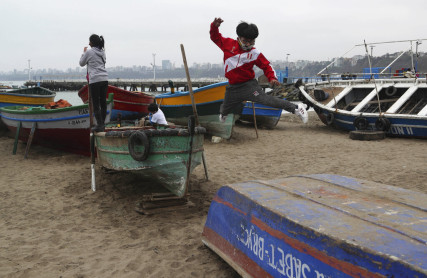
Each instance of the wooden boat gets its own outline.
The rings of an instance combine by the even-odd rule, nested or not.
[[[144,116],[148,115],[148,105],[154,102],[154,96],[147,94],[143,92],[135,92],[129,91],[113,86],[109,85],[108,88],[107,95],[113,92],[114,96],[114,106],[111,117],[111,120],[114,121],[118,119],[119,115],[122,120],[126,120],[139,119]],[[88,99],[88,87],[87,85],[79,90],[78,94],[84,103],[87,103]]]
[[[311,83],[299,87],[305,102],[312,106],[321,120],[324,124],[350,131],[355,130],[373,130],[383,131],[389,136],[427,138],[427,87],[425,79],[403,78],[397,79],[357,80],[335,80],[316,83]]]
[[[193,91],[194,99],[198,115],[200,125],[206,128],[208,134],[228,139],[231,137],[232,130],[235,123],[239,116],[238,113],[229,114],[224,124],[219,121],[219,116],[220,106],[223,102],[226,87],[229,82],[221,82],[199,88]],[[155,98],[156,103],[160,106],[165,115],[167,121],[181,125],[185,125],[187,120],[190,115],[193,115],[193,111],[191,97],[189,91],[172,93],[170,92],[158,95]]]
[[[52,109],[47,109],[43,107],[11,106],[0,108],[3,122],[14,135],[19,134],[19,139],[27,143],[32,128],[35,128],[32,143],[64,151],[86,155],[90,155],[90,122],[88,104],[83,105]],[[107,104],[107,113],[106,122],[109,122],[113,103],[113,95],[110,94]]]
[[[243,109],[240,115],[239,120],[245,121],[253,123],[254,121],[254,108],[255,110],[255,119],[258,126],[267,127],[265,128],[271,129],[275,128],[280,119],[283,109],[275,108],[261,104],[248,101],[246,101]]]
[[[397,74],[391,74],[391,66],[407,51],[410,56],[412,65],[418,64],[414,60],[415,55],[412,51],[413,43],[417,43],[415,49],[417,49],[422,40],[407,40],[409,41],[387,42],[357,45],[365,48],[370,67],[365,69],[363,75],[351,74],[340,75],[339,79],[331,80],[332,75],[322,74],[334,61],[317,74],[323,77],[321,82],[302,84],[297,81],[301,94],[301,99],[314,109],[323,123],[350,131],[361,130],[360,135],[365,135],[381,133],[389,136],[427,138],[427,87],[425,78],[418,78],[414,65],[411,70]],[[409,42],[411,46],[410,50],[404,51],[387,66],[372,68],[368,50],[369,46],[402,42]]]
[[[151,127],[115,127],[107,128],[105,132],[95,133],[95,139],[98,159],[100,164],[107,169],[117,171],[121,171],[135,174],[140,176],[145,180],[150,180],[158,183],[166,188],[175,195],[179,197],[184,197],[188,190],[189,174],[200,164],[202,160],[203,145],[205,129],[201,127],[193,127],[193,132],[188,132],[192,129],[179,127],[174,128],[154,129]]]
[[[202,241],[235,269],[242,277],[427,277],[427,217],[426,194],[364,180],[328,174],[293,176],[277,180],[242,182],[221,187],[212,201],[202,235]]]
[[[34,87],[30,88],[27,88],[14,90],[10,90],[5,92],[0,92],[0,107],[7,106],[19,105],[34,106],[41,106],[49,102],[54,101],[56,93],[47,89],[40,87]]]

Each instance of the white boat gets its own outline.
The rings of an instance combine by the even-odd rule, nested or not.
[[[360,75],[354,75],[350,78],[334,79],[328,78],[319,82],[305,83],[297,82],[296,86],[301,90],[301,100],[314,109],[323,123],[327,125],[351,131],[356,130],[362,130],[382,132],[389,136],[427,138],[427,91],[426,78],[419,78],[419,73],[414,69],[394,77],[395,74],[385,73],[400,56],[380,72]],[[408,41],[411,43],[415,42],[419,45],[419,40],[415,41]],[[331,75],[321,74],[327,67],[320,73],[323,77]],[[369,62],[369,54],[367,53]]]

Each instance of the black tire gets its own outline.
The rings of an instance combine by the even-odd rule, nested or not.
[[[396,94],[397,90],[398,89],[394,86],[391,86],[387,87],[385,91],[385,95],[388,97],[392,97]]]
[[[391,125],[390,121],[386,118],[385,117],[381,117],[376,120],[375,125],[376,129],[380,131],[388,132],[391,126]]]
[[[361,130],[358,130],[354,131],[350,131],[349,137],[351,138],[349,139],[358,140],[368,141],[375,140],[381,140],[385,138],[385,132],[381,131],[371,131]]]
[[[328,125],[332,125],[334,121],[335,115],[333,113],[329,113],[326,117],[327,126]]]
[[[137,131],[132,133],[128,140],[128,149],[131,156],[134,160],[139,161],[143,161],[147,159],[149,152],[149,140],[147,136],[144,132]],[[134,148],[138,145],[142,145],[144,149],[142,152],[137,152]]]
[[[354,127],[358,130],[366,130],[368,128],[369,124],[368,120],[365,117],[359,116],[357,117],[356,117],[353,123]]]
[[[195,119],[194,115],[190,115],[192,116],[189,116],[188,121],[188,129],[190,136],[194,135],[195,129]]]

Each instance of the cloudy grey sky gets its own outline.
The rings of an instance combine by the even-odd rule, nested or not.
[[[235,27],[242,20],[257,24],[260,32],[256,45],[270,61],[279,60],[286,60],[286,54],[290,54],[289,61],[304,60],[326,60],[343,54],[354,45],[366,42],[390,41],[427,38],[426,18],[427,4],[424,0],[405,1],[401,0],[321,0],[248,0],[244,1],[216,0],[122,0],[118,1],[104,0],[0,0],[0,15],[0,71],[22,70],[27,68],[29,58],[33,69],[51,68],[64,69],[78,67],[78,62],[84,46],[88,46],[88,38],[93,33],[103,35],[106,42],[107,66],[149,66],[153,61],[153,53],[156,53],[156,65],[160,65],[162,60],[171,60],[177,67],[183,63],[179,44],[184,44],[188,64],[205,62],[222,63],[222,53],[209,39],[209,26],[215,17],[220,17],[225,21],[219,29],[223,36],[235,38]],[[373,48],[374,56],[398,50],[389,45],[383,45]],[[349,53],[348,57],[358,54],[364,54],[364,49],[360,48]],[[422,52],[427,50],[427,41],[420,46]],[[399,48],[408,48],[410,44],[399,44]]]

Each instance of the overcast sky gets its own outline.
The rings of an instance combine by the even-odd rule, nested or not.
[[[222,0],[122,0],[118,1],[104,0],[0,0],[0,71],[21,70],[28,68],[28,59],[33,69],[53,68],[64,69],[77,67],[84,46],[88,46],[88,38],[93,33],[104,36],[106,43],[107,67],[120,66],[150,66],[155,52],[156,65],[161,65],[161,60],[170,60],[177,66],[183,65],[180,44],[184,45],[188,64],[209,62],[214,63],[222,63],[222,51],[209,39],[209,26],[215,17],[221,17],[224,21],[219,30],[226,37],[236,38],[235,27],[242,20],[257,24],[260,34],[255,45],[270,61],[285,60],[288,53],[289,61],[304,60],[327,60],[343,54],[352,48],[355,44],[386,41],[421,39],[427,38],[427,25],[426,21],[427,3],[423,0],[404,1],[400,0],[335,0],[255,0],[238,1]],[[373,48],[374,56],[397,51],[398,49],[389,45],[380,45]],[[360,47],[345,55],[349,57],[364,53],[365,49]],[[427,52],[427,40],[420,47],[421,51]],[[409,48],[409,43],[398,45],[399,49]]]

